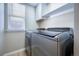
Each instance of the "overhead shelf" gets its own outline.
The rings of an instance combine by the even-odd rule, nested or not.
[[[48,19],[43,17],[39,19],[36,21],[38,22]]]
[[[58,14],[59,13],[64,12],[68,10],[72,10],[71,11],[75,8],[73,8],[73,4],[69,3],[67,4],[66,4],[58,8],[47,13],[43,15],[42,16],[42,17],[47,18],[52,15]]]
[[[42,14],[41,17],[36,20],[37,21],[41,21],[46,19],[50,17],[54,17],[62,14],[67,13],[74,11],[74,4],[70,3],[65,3],[67,4],[61,4],[63,5],[56,7],[58,8],[52,9],[51,10],[46,12],[47,13]]]

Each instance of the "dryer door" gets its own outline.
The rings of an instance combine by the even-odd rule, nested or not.
[[[32,36],[32,55],[35,56],[57,56],[58,51],[57,50],[57,42],[49,39],[48,40],[47,36],[44,36],[39,34],[33,33]]]

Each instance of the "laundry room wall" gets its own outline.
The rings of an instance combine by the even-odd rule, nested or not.
[[[40,22],[40,28],[48,28],[61,27],[69,27],[74,28],[74,12],[68,12],[70,13],[65,13],[61,15],[53,17],[49,17],[49,18]]]

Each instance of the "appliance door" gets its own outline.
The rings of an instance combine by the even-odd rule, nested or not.
[[[25,39],[25,51],[27,56],[32,56],[32,33],[28,32],[26,32]]]
[[[32,55],[35,56],[57,56],[58,54],[57,46],[57,42],[49,39],[48,40],[47,36],[42,35],[33,33],[32,36]],[[51,37],[51,39],[52,39],[52,38]]]

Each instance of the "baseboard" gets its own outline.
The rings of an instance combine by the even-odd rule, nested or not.
[[[10,56],[19,52],[25,51],[25,48],[24,48],[14,51],[4,54],[3,56]]]

